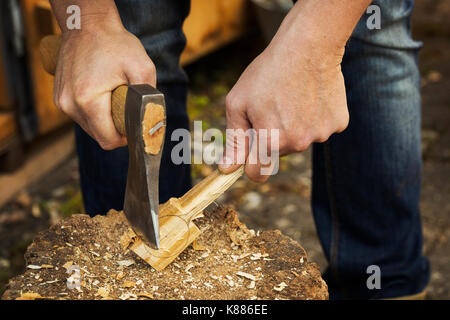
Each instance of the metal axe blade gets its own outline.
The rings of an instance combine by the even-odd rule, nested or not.
[[[164,141],[165,121],[165,104],[164,95],[154,88],[148,85],[131,85],[128,89],[126,100],[125,115],[125,122],[129,151],[129,164],[124,207],[125,214],[134,231],[141,237],[146,240],[154,247],[158,249],[160,245],[159,232],[159,218],[158,214],[159,202],[159,171]],[[147,128],[144,121],[149,108],[154,105],[163,107],[164,119],[149,119],[157,122],[149,128]],[[149,135],[149,139],[159,131],[162,131],[162,142],[159,135],[159,150],[147,151],[144,139],[145,135]]]

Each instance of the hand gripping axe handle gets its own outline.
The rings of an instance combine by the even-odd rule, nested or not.
[[[159,194],[158,188],[160,163],[164,142],[166,122],[166,112],[164,95],[156,89],[146,84],[128,86],[123,85],[113,90],[111,100],[111,111],[115,126],[118,132],[127,137],[129,152],[129,164],[124,205],[124,212],[133,230],[153,247],[159,249],[160,244],[158,211],[159,205]],[[44,69],[51,74],[55,74],[61,43],[61,37],[52,35],[42,39],[40,49]]]

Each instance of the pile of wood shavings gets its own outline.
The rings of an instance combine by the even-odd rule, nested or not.
[[[327,287],[321,276],[316,264],[308,262],[305,251],[298,243],[276,231],[267,231],[255,233],[239,221],[236,212],[231,209],[222,209],[207,213],[196,222],[203,234],[170,265],[162,271],[156,271],[130,251],[124,252],[120,243],[120,238],[126,231],[128,226],[123,214],[112,210],[107,216],[91,218],[86,215],[78,215],[54,225],[47,231],[39,235],[28,249],[25,257],[28,265],[25,273],[11,280],[2,299],[211,299],[328,299]],[[68,278],[70,284],[79,283],[79,287],[68,289]]]

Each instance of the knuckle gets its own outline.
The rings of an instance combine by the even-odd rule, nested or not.
[[[88,85],[82,84],[80,84],[74,87],[74,100],[77,106],[86,106],[89,102],[91,99],[91,90]]]
[[[239,103],[237,96],[232,91],[226,96],[225,100],[226,106],[227,111],[231,111],[239,109],[240,105],[240,101]]]
[[[67,94],[63,92],[62,94],[58,95],[54,95],[53,100],[54,103],[57,107],[59,109],[66,114],[69,109],[70,105],[70,96]]]
[[[291,145],[294,151],[297,152],[302,152],[309,148],[310,143],[311,145],[311,140],[310,138],[306,136],[301,136],[300,138],[297,134],[291,141]]]
[[[116,144],[114,143],[108,142],[110,141],[99,140],[98,142],[100,146],[103,150],[108,151],[112,150],[116,148]]]
[[[146,69],[146,73],[154,77],[155,75],[156,77],[156,67],[154,63],[150,60],[150,61],[147,65]]]
[[[140,82],[145,82],[142,80],[148,80],[152,81],[156,80],[156,68],[153,62],[152,61],[148,61],[148,62],[144,64],[146,66],[142,69],[141,73],[141,77]]]
[[[318,130],[317,135],[317,139],[316,137],[315,141],[321,143],[325,142],[329,139],[330,135],[329,131],[325,128],[321,128],[323,129]]]
[[[346,109],[342,116],[338,119],[340,119],[337,126],[336,131],[337,133],[341,133],[342,132],[348,127],[350,118],[348,110]]]

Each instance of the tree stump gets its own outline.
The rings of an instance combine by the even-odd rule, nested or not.
[[[218,208],[204,213],[195,223],[201,231],[201,235],[169,265],[161,271],[157,271],[124,246],[120,239],[130,230],[123,212],[110,211],[107,216],[98,216],[91,218],[86,215],[77,215],[53,225],[50,229],[39,234],[29,247],[25,255],[27,267],[24,273],[10,280],[2,299],[205,299],[328,299],[327,286],[321,277],[318,267],[315,263],[309,262],[305,251],[298,243],[277,231],[253,232],[238,220],[237,214],[233,209]]]

